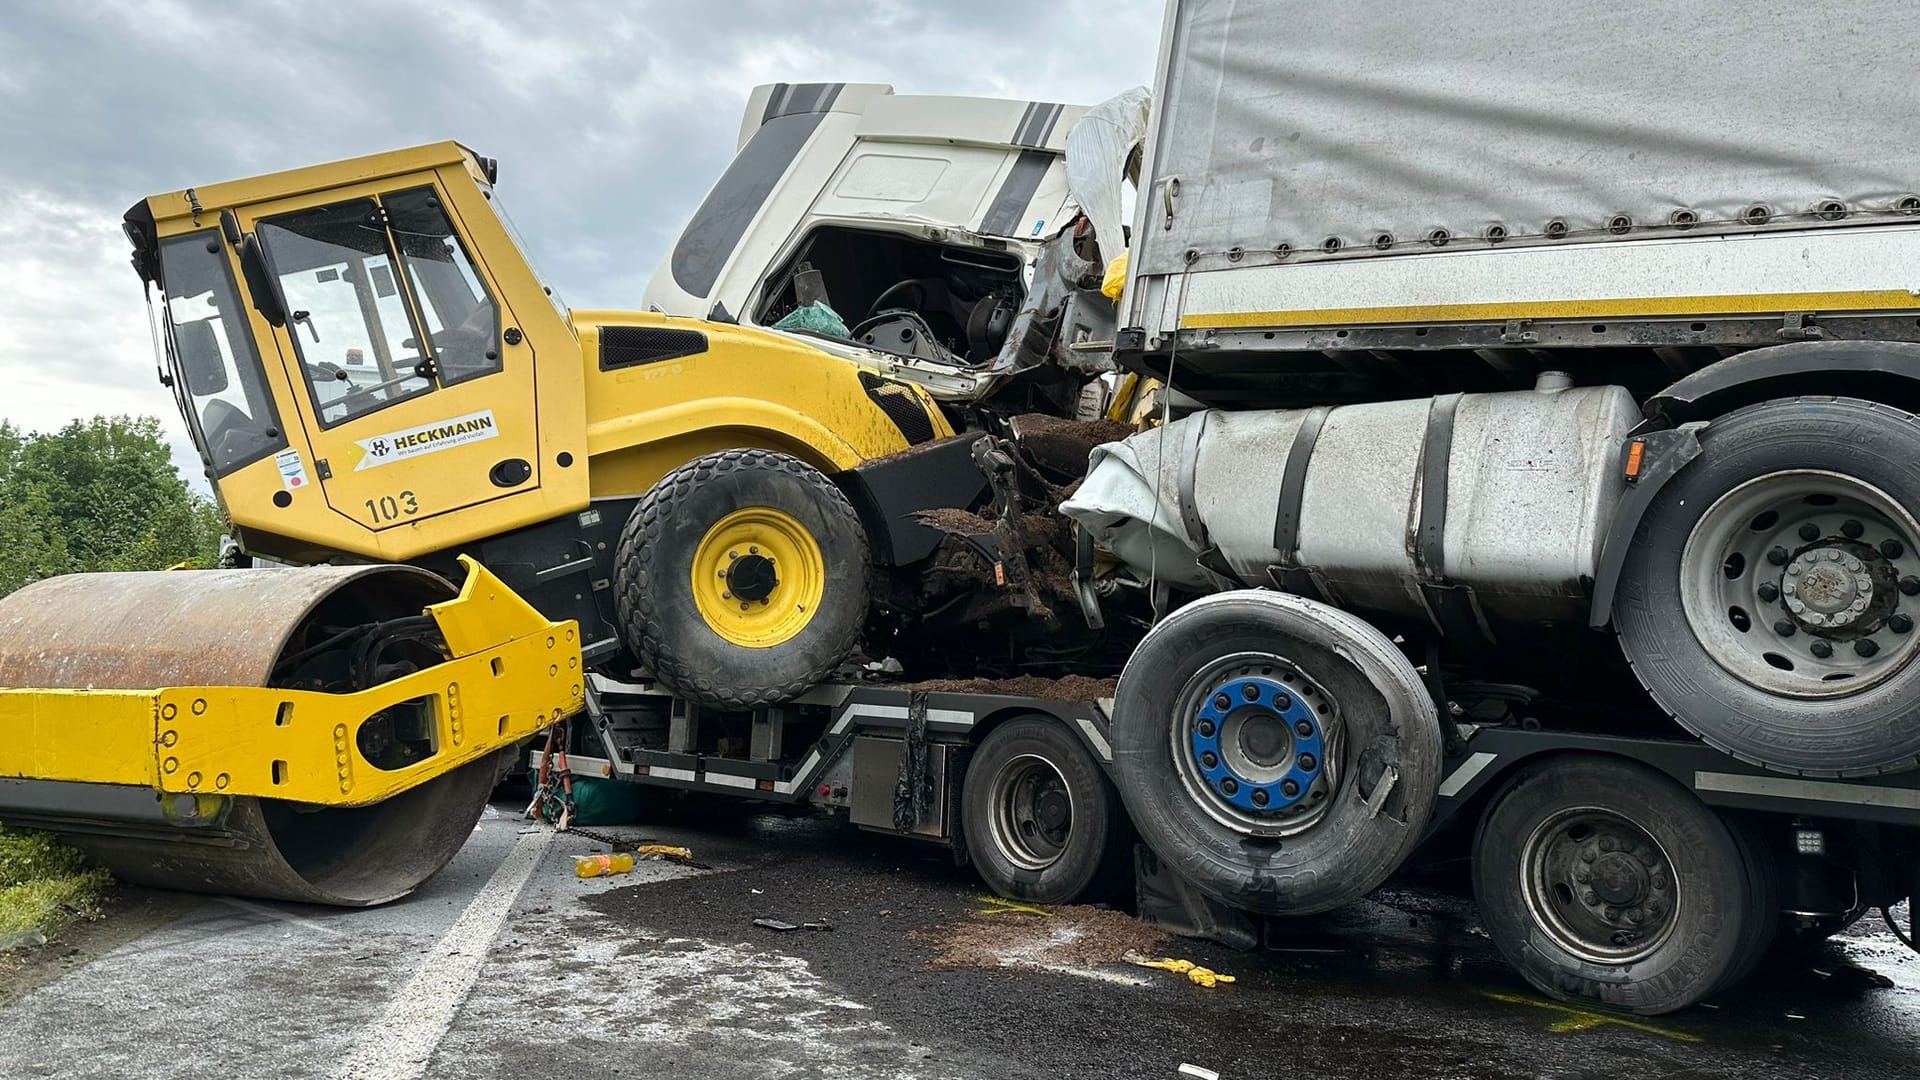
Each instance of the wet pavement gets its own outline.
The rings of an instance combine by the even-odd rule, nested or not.
[[[1235,1079],[1307,1073],[1323,1078],[1464,1077],[1886,1078],[1920,1076],[1920,962],[1873,920],[1801,959],[1770,962],[1750,987],[1678,1015],[1644,1020],[1592,1013],[1539,998],[1500,962],[1465,902],[1439,891],[1398,886],[1330,916],[1290,926],[1280,948],[1244,953],[1175,940],[1160,949],[1237,976],[1236,983],[1207,991],[1173,974],[1096,961],[1131,933],[1078,940],[1067,963],[1031,944],[1116,925],[1107,917],[1041,916],[998,908],[942,848],[866,834],[822,818],[747,812],[727,803],[689,802],[661,824],[612,832],[691,846],[711,872],[652,862],[621,878],[577,880],[571,858],[600,848],[491,812],[452,866],[409,901],[368,912],[193,899],[130,941],[107,936],[97,955],[68,955],[43,983],[0,1008],[0,1076],[255,1075],[334,1077],[1171,1077],[1187,1062]],[[778,932],[751,925],[758,916],[832,928]]]

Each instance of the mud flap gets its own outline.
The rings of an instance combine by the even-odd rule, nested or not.
[[[1150,848],[1137,843],[1134,847],[1137,913],[1141,921],[1178,936],[1210,940],[1238,950],[1251,950],[1260,943],[1260,925],[1253,915],[1227,905],[1205,894],[1162,862]]]

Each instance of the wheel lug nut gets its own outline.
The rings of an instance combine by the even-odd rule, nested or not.
[[[1879,647],[1876,641],[1866,638],[1855,640],[1853,645],[1854,653],[1863,658],[1869,658],[1877,654]]]
[[[1581,897],[1582,903],[1589,906],[1593,906],[1598,904],[1598,900],[1597,893],[1591,889],[1582,890]]]
[[[1297,782],[1290,779],[1283,782],[1281,786],[1283,794],[1290,798],[1297,796],[1299,790],[1299,786]]]
[[[1206,752],[1201,757],[1201,762],[1205,768],[1211,769],[1217,766],[1218,762],[1218,756],[1211,752]]]
[[[1572,875],[1576,883],[1585,884],[1589,882],[1591,877],[1591,872],[1585,865],[1577,865],[1574,869]]]
[[[1823,639],[1816,639],[1810,646],[1810,651],[1815,657],[1823,659],[1831,657],[1833,650],[1831,643]]]
[[[1920,578],[1912,575],[1902,576],[1897,586],[1904,595],[1912,596],[1920,595]]]
[[[1292,708],[1293,703],[1291,698],[1285,694],[1277,694],[1273,702],[1273,708],[1277,711],[1283,712]]]
[[[1617,921],[1620,917],[1620,912],[1618,908],[1609,905],[1603,908],[1602,917],[1609,921]]]
[[[1841,533],[1848,538],[1855,539],[1859,538],[1865,530],[1860,520],[1848,518],[1840,526]]]
[[[1239,788],[1237,781],[1231,778],[1226,778],[1221,783],[1221,790],[1226,794],[1230,796],[1236,794]]]
[[[1242,691],[1242,696],[1249,701],[1254,701],[1258,699],[1260,692],[1259,686],[1252,684],[1247,684]]]
[[[1263,789],[1257,789],[1251,793],[1251,801],[1257,806],[1264,807],[1268,805],[1269,801],[1269,794]]]
[[[1215,725],[1210,720],[1201,720],[1197,726],[1198,733],[1203,737],[1212,737],[1215,732]]]
[[[1295,725],[1295,730],[1298,735],[1303,738],[1311,737],[1313,733],[1313,727],[1311,722],[1302,720]]]
[[[732,593],[728,592],[723,592],[723,600],[729,600],[733,599]]]
[[[1883,557],[1890,560],[1901,558],[1904,554],[1904,545],[1898,540],[1889,538],[1880,543],[1879,550]]]
[[[1778,587],[1769,582],[1761,584],[1757,590],[1759,598],[1764,602],[1772,603],[1777,600],[1780,594]]]
[[[1777,566],[1785,565],[1791,557],[1784,547],[1776,546],[1767,551],[1766,557],[1769,563]]]
[[[1225,694],[1221,694],[1214,697],[1213,704],[1216,710],[1224,711],[1231,708],[1232,703],[1230,698]]]
[[[1312,754],[1304,753],[1298,756],[1296,763],[1299,768],[1303,771],[1310,772],[1317,768],[1317,761]]]
[[[1821,531],[1816,524],[1809,522],[1801,525],[1798,530],[1798,534],[1802,540],[1810,542],[1820,539]]]
[[[1796,624],[1791,619],[1780,619],[1775,622],[1773,627],[1776,633],[1783,637],[1789,637],[1794,635],[1797,630]]]
[[[1629,923],[1635,925],[1641,924],[1645,918],[1645,913],[1639,908],[1629,910],[1626,914],[1626,918]]]
[[[1911,617],[1903,613],[1896,613],[1889,618],[1887,624],[1890,629],[1897,633],[1904,634],[1909,632],[1913,629],[1914,623]]]

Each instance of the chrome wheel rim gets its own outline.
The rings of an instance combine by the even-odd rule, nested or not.
[[[1915,622],[1920,596],[1920,523],[1880,489],[1859,479],[1823,470],[1785,470],[1749,480],[1712,503],[1691,532],[1681,558],[1681,602],[1695,638],[1722,669],[1759,690],[1794,699],[1825,699],[1859,694],[1902,670],[1920,649]]]
[[[1342,725],[1338,703],[1313,679],[1285,658],[1263,652],[1224,656],[1202,667],[1183,687],[1170,730],[1170,751],[1181,782],[1193,802],[1220,824],[1248,836],[1284,837],[1308,830],[1325,816],[1338,790]]]
[[[1652,954],[1671,936],[1678,919],[1680,884],[1665,850],[1649,833],[1624,816],[1595,807],[1576,807],[1555,814],[1533,830],[1523,847],[1521,881],[1523,899],[1535,924],[1562,949],[1584,961],[1607,965],[1629,964]]]
[[[1064,777],[1052,763],[1037,755],[1023,754],[1010,759],[996,771],[989,790],[990,812],[988,824],[996,849],[1021,870],[1042,871],[1059,860],[1070,840],[1073,822],[1073,799]]]

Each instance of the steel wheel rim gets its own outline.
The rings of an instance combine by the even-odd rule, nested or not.
[[[1218,823],[1246,836],[1279,838],[1303,833],[1324,818],[1338,790],[1342,725],[1337,701],[1290,660],[1269,653],[1240,653],[1222,657],[1202,667],[1183,687],[1170,729],[1170,750],[1182,785],[1193,802]],[[1248,731],[1244,712],[1236,722],[1235,713],[1249,706],[1273,711],[1272,693],[1250,702],[1243,695],[1219,709],[1217,699],[1225,689],[1232,699],[1247,682],[1273,685],[1292,700],[1284,713],[1290,726],[1310,718],[1315,733],[1304,737],[1296,728],[1282,769],[1282,756],[1249,748],[1239,737]],[[1252,805],[1252,789],[1265,789],[1269,796],[1265,805]],[[1298,769],[1300,753],[1313,756],[1312,769]],[[1289,779],[1300,785],[1297,793],[1287,794],[1280,788]],[[1204,755],[1210,751],[1218,759],[1209,765]],[[1213,722],[1214,731],[1205,732],[1206,721]]]
[[[1914,632],[1915,593],[1920,593],[1920,523],[1877,487],[1859,479],[1824,470],[1785,470],[1748,480],[1716,500],[1693,527],[1681,557],[1680,590],[1683,610],[1695,638],[1722,669],[1751,686],[1781,696],[1810,700],[1849,696],[1865,691],[1906,667],[1920,649],[1920,635]]]
[[[1037,755],[1020,754],[998,767],[989,789],[989,830],[996,849],[1020,870],[1041,871],[1059,861],[1072,835],[1073,807],[1071,792],[1062,773],[1050,761]]]
[[[825,590],[825,560],[817,541],[800,521],[785,512],[767,507],[746,507],[726,515],[709,528],[696,549],[692,562],[691,587],[696,606],[706,626],[729,643],[750,648],[771,648],[791,640],[804,630],[818,609]]]
[[[1536,925],[1562,949],[1586,962],[1620,966],[1640,960],[1657,951],[1672,935],[1677,924],[1681,889],[1666,851],[1652,835],[1624,816],[1597,807],[1585,806],[1561,810],[1533,829],[1521,851],[1521,895]]]

